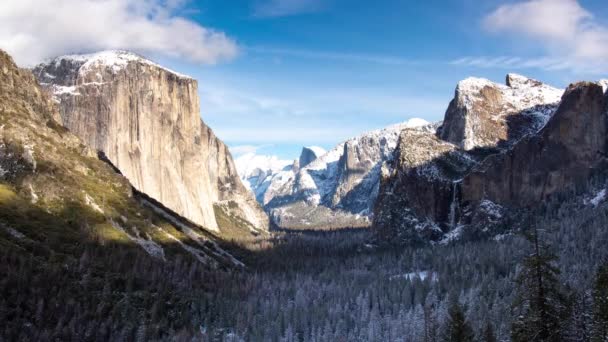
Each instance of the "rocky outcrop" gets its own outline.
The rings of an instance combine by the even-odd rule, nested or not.
[[[234,208],[234,214],[251,223],[251,229],[266,229],[265,215],[252,197],[241,184],[228,149],[200,119],[200,108],[196,80],[173,72],[132,53],[117,51],[108,51],[90,55],[63,56],[38,66],[34,71],[39,80],[53,95],[60,108],[62,122],[71,131],[85,141],[88,146],[103,153],[137,189],[183,217],[212,231],[219,232],[215,211],[219,208]]]
[[[379,193],[374,212],[374,228],[381,237],[386,240],[412,243],[437,240],[442,238],[444,234],[455,226],[460,213],[455,205],[459,197],[459,178],[477,163],[477,158],[460,149],[456,145],[439,139],[434,132],[428,132],[406,129],[401,132],[392,167],[384,169]]]
[[[438,135],[441,139],[453,143],[466,150],[482,147],[500,147],[511,144],[526,135],[538,131],[547,121],[556,108],[563,91],[546,85],[538,81],[514,74],[509,74],[506,78],[506,86],[495,83],[485,79],[469,78],[458,83],[454,98],[450,103],[446,112],[443,124],[438,131]]]
[[[327,152],[323,149],[319,147],[315,146],[311,146],[309,147],[303,147],[299,158],[299,162],[298,166],[302,168],[305,167],[315,160]]]
[[[475,217],[479,221],[496,218],[503,208],[489,201],[479,201],[474,213],[462,203],[468,191],[463,184],[463,179],[480,163],[511,149],[524,139],[542,129],[558,107],[562,91],[520,75],[510,74],[506,76],[506,86],[483,79],[469,78],[458,83],[454,98],[450,103],[445,115],[445,119],[433,137],[428,134],[419,135],[405,130],[400,138],[392,171],[384,173],[379,196],[375,207],[374,226],[379,235],[392,242],[406,242],[410,243],[446,240],[456,236],[465,220]]]
[[[551,119],[539,134],[530,136],[521,141],[511,150],[488,158],[462,180],[462,202],[469,204],[478,203],[485,199],[506,207],[519,207],[534,206],[549,199],[552,195],[569,191],[585,185],[594,173],[606,166],[606,158],[608,151],[608,118],[606,97],[601,85],[596,83],[583,82],[571,85],[566,91],[559,107]]]
[[[608,145],[608,106],[606,90],[601,83],[582,82],[570,86],[557,103],[544,106],[547,118],[540,127],[532,121],[518,129],[513,141],[498,139],[493,145],[485,145],[498,136],[480,135],[474,129],[485,130],[486,124],[472,125],[469,136],[464,128],[462,139],[453,139],[456,135],[446,134],[446,129],[457,127],[454,123],[443,126],[437,135],[452,140],[453,145],[422,137],[410,138],[411,133],[403,132],[398,148],[393,172],[384,177],[375,211],[374,226],[385,240],[393,242],[407,242],[449,241],[462,235],[480,236],[504,233],[505,226],[511,226],[523,210],[539,208],[550,200],[585,189],[591,179],[603,173],[607,165]],[[504,94],[485,84],[481,89],[477,104],[462,112],[468,115],[476,115],[469,110],[477,108],[479,113],[502,116],[501,108],[521,107],[521,97],[517,97],[517,104],[506,103],[496,107],[497,99],[505,99]],[[545,87],[539,82],[511,75],[507,77],[507,85],[513,89],[529,88],[531,93],[521,95],[525,98],[535,98],[539,87]],[[517,117],[529,115],[530,111],[521,111],[516,114],[508,114],[509,120],[526,121]],[[450,104],[451,109],[461,98],[457,91],[456,99]],[[424,155],[422,159],[412,158],[412,155]],[[539,103],[531,107],[538,111]],[[446,118],[454,113],[447,110]],[[481,136],[485,139],[469,139]],[[461,123],[470,121],[466,118]],[[481,147],[497,147],[492,149]]]

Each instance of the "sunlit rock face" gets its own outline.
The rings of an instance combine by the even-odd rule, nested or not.
[[[213,205],[227,206],[230,201],[237,203],[231,207],[254,227],[263,230],[267,228],[267,217],[241,183],[227,148],[201,120],[197,81],[191,78],[174,72],[132,53],[120,51],[107,51],[94,54],[65,56],[37,66],[34,71],[41,84],[51,92],[60,108],[62,123],[91,147],[103,153],[137,189],[187,219],[212,231],[219,231]]]
[[[529,136],[522,140],[510,151],[490,157],[477,167],[463,179],[463,201],[476,202],[486,199],[505,206],[531,206],[546,200],[553,194],[571,190],[586,183],[595,172],[604,167],[608,141],[607,136],[608,120],[606,110],[606,97],[601,85],[597,83],[581,82],[570,86],[566,91],[557,110],[543,129],[537,134]]]
[[[468,78],[458,83],[454,98],[447,109],[442,127],[438,131],[438,136],[443,140],[453,143],[466,150],[482,147],[493,147],[507,145],[516,141],[528,134],[538,131],[545,124],[557,107],[563,91],[544,84],[538,81],[514,74],[508,74],[506,78],[506,85],[495,83],[485,79],[475,78]]]
[[[608,104],[605,81],[575,83],[562,92],[531,79],[512,74],[507,76],[507,85],[503,86],[482,79],[468,79],[459,83],[454,100],[450,104],[443,124],[438,130],[436,138],[404,131],[397,147],[393,168],[383,174],[379,197],[375,208],[374,227],[386,241],[407,242],[449,241],[463,235],[478,236],[497,234],[517,220],[521,211],[539,207],[556,196],[576,193],[584,189],[592,178],[606,173],[608,146]]]

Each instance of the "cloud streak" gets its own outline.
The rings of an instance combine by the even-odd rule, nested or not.
[[[47,58],[67,53],[88,52],[109,49],[126,49],[144,53],[160,54],[171,57],[185,59],[196,63],[211,64],[233,58],[238,52],[237,44],[223,33],[210,29],[179,15],[179,11],[184,8],[187,1],[183,0],[4,0],[0,2],[0,48],[7,50],[19,64],[30,66]]]
[[[551,70],[560,69],[572,69],[576,71],[591,72],[606,71],[605,62],[608,57],[608,27],[597,21],[593,14],[581,6],[577,0],[532,0],[517,3],[502,5],[484,18],[483,23],[484,28],[489,32],[497,34],[509,34],[518,39],[523,38],[533,42],[544,49],[549,57],[522,62],[533,65],[537,64],[541,67]]]
[[[257,53],[270,55],[287,56],[309,59],[313,59],[332,60],[341,62],[346,61],[346,62],[367,63],[399,66],[406,65],[416,65],[433,63],[430,61],[414,60],[400,57],[365,54],[349,53],[325,51],[321,51],[294,49],[274,48],[256,46],[246,47],[246,51]]]
[[[562,58],[541,57],[535,58],[526,58],[507,56],[492,57],[488,56],[470,56],[457,59],[448,63],[455,66],[460,66],[484,68],[513,69],[539,69],[547,71],[564,70],[578,68],[567,60]]]
[[[253,12],[253,17],[264,18],[272,18],[297,15],[316,12],[322,9],[324,5],[323,0],[259,0],[254,3]]]

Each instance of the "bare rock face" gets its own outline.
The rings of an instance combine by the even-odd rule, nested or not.
[[[51,91],[59,105],[63,124],[95,150],[103,152],[106,156],[137,189],[185,218],[210,230],[219,232],[214,205],[223,206],[229,202],[235,202],[241,217],[258,229],[266,229],[265,215],[242,185],[237,175],[228,149],[200,119],[200,107],[196,80],[173,72],[132,53],[117,51],[108,51],[95,54],[60,57],[46,64],[39,65],[34,71],[42,85]]]
[[[445,141],[451,142],[466,150],[481,147],[501,147],[512,143],[520,139],[527,134],[534,133],[544,125],[556,108],[563,91],[546,85],[538,81],[514,74],[509,74],[506,78],[507,87],[484,79],[474,78],[469,78],[459,82],[455,92],[455,97],[449,104],[442,127],[438,131],[438,136]]]
[[[380,237],[391,242],[402,242],[413,243],[437,240],[454,227],[460,214],[454,204],[459,196],[459,178],[477,163],[477,159],[451,143],[440,140],[433,132],[406,129],[401,132],[392,167],[384,169],[378,197],[375,207],[373,224]]]
[[[208,232],[157,207],[151,206],[132,190],[129,181],[104,162],[79,138],[53,119],[60,117],[58,107],[39,85],[31,71],[18,68],[7,54],[0,49],[0,245],[28,255],[30,250],[48,251],[77,259],[89,243],[112,246],[112,252],[120,249],[148,255],[160,262],[192,258],[206,267],[243,267],[242,263],[220,247]],[[41,258],[40,262],[47,262],[49,258]]]
[[[305,167],[319,157],[326,153],[327,152],[323,149],[319,147],[315,146],[311,146],[309,147],[303,147],[299,158],[299,162],[298,166],[301,167]]]
[[[491,136],[477,133],[476,129],[488,129],[486,124],[471,126],[471,135],[465,129],[461,139],[447,133],[446,129],[469,120],[453,121],[444,125],[438,135],[455,141],[447,142],[406,131],[401,134],[392,171],[384,173],[374,217],[374,227],[383,239],[396,243],[448,242],[462,237],[492,236],[504,232],[505,227],[512,227],[522,210],[538,208],[551,199],[584,190],[590,179],[602,174],[608,163],[608,97],[603,83],[582,82],[570,86],[557,103],[545,106],[547,119],[537,132],[537,124],[518,117],[530,115],[525,111],[507,115],[507,119],[529,124],[517,128],[514,140],[503,141],[499,135]],[[521,107],[521,98],[537,98],[538,87],[543,87],[540,82],[509,74],[506,82],[511,89],[528,89],[532,93],[514,97],[505,97],[507,90],[501,86],[499,90],[486,84],[481,89],[476,100],[477,105],[483,104],[483,112],[477,107],[477,113],[485,112],[489,115],[500,118],[505,113],[501,109]],[[512,101],[515,97],[518,103],[495,105],[503,101]],[[449,107],[460,100],[459,94]],[[446,118],[455,113],[448,110]],[[488,145],[493,138],[495,145]]]
[[[462,185],[463,193],[462,198],[463,202],[477,203],[485,199],[503,206],[511,207],[534,206],[550,198],[553,194],[562,193],[584,185],[597,170],[605,167],[608,144],[608,118],[606,110],[607,102],[601,84],[582,82],[570,86],[566,91],[559,107],[542,131],[521,141],[510,151],[490,157],[477,167],[463,179]]]

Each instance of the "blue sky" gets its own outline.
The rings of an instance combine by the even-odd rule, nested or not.
[[[275,154],[282,158],[295,159],[302,145],[318,145],[328,148],[351,136],[416,117],[432,121],[441,120],[458,81],[469,76],[480,76],[501,82],[507,72],[518,72],[561,87],[580,77],[598,77],[574,70],[544,70],[538,67],[472,66],[452,63],[467,57],[484,57],[490,59],[506,56],[528,59],[544,57],[546,52],[521,39],[491,32],[484,28],[484,18],[506,2],[502,1],[423,1],[419,2],[388,0],[374,2],[355,0],[305,1],[301,0],[281,1],[270,1],[209,1],[189,5],[193,19],[224,32],[236,41],[240,49],[239,55],[230,62],[208,67],[178,65],[174,67],[199,79],[202,98],[201,105],[203,119],[231,146],[259,147],[258,154]],[[580,5],[599,17],[606,13],[606,6],[599,2],[585,1]],[[290,8],[286,4],[281,11],[281,3],[295,3]]]
[[[78,36],[65,22],[76,20],[74,13],[58,14],[57,5],[49,6],[48,17],[38,14],[42,23],[38,31],[22,32],[20,12],[30,20],[32,11],[21,10],[29,3],[40,12],[44,6],[33,0],[7,0],[0,8],[0,39],[0,46],[13,53],[25,63],[34,63],[28,57],[107,48],[123,48],[138,51],[175,70],[191,75],[199,81],[202,117],[226,143],[238,152],[257,150],[259,154],[274,154],[285,159],[295,159],[302,145],[318,145],[328,149],[351,136],[416,117],[432,121],[441,120],[458,81],[469,76],[485,77],[502,83],[507,72],[517,72],[560,87],[577,80],[606,78],[608,50],[608,7],[604,0],[432,0],[422,1],[388,0],[197,0],[55,0],[80,13],[93,8],[100,23],[90,18],[79,22]],[[61,32],[47,22],[58,17],[67,28]],[[62,39],[44,50],[46,42],[58,36]],[[97,37],[99,30],[113,30],[110,34]]]

